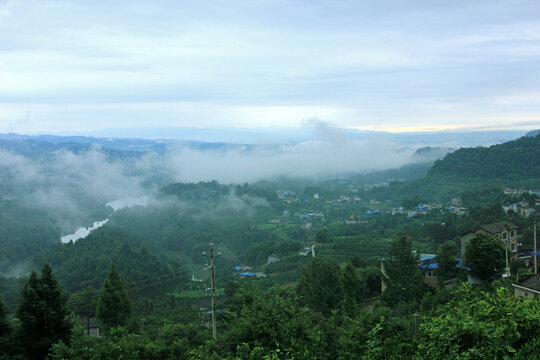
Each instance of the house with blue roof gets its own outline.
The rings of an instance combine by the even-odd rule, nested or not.
[[[243,278],[252,278],[256,277],[256,273],[246,272],[242,272],[241,274],[240,272],[240,277]]]
[[[424,277],[423,280],[424,283],[431,286],[436,286],[439,282],[438,283],[437,272],[438,267],[437,259],[435,254],[420,254],[420,260],[419,267],[423,272]],[[462,258],[456,258],[457,261],[456,268],[463,268],[463,262]],[[470,270],[469,268],[466,269]]]
[[[436,254],[419,254],[419,259],[418,268],[422,271],[423,277],[423,283],[431,286],[435,286],[439,284],[437,276],[438,262],[437,264]],[[381,289],[383,293],[386,288],[385,278],[387,278],[384,268],[384,259],[380,259],[381,261],[381,271],[382,275],[381,282]],[[457,258],[458,264],[457,262],[456,268],[459,268],[463,267],[463,262],[461,258]],[[470,270],[469,268],[466,269]]]

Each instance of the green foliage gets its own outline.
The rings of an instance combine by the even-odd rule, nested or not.
[[[367,288],[367,296],[369,297],[378,296],[381,292],[381,276],[382,278],[380,267],[375,265],[371,265],[363,268],[356,269],[357,275],[361,281],[365,283],[365,287]]]
[[[416,196],[406,197],[402,199],[401,204],[405,209],[414,209],[418,204],[427,202],[426,198],[418,195],[414,195]]]
[[[99,299],[97,304],[96,317],[100,322],[101,325],[106,329],[117,326],[122,326],[126,325],[131,314],[132,308],[131,300],[124,290],[123,282],[114,265],[111,265],[109,274],[101,290]]]
[[[441,284],[448,280],[452,279],[456,277],[459,270],[457,267],[458,261],[456,258],[457,248],[455,242],[451,241],[448,241],[441,246],[440,250],[437,255],[437,261],[438,267],[436,273],[438,279]]]
[[[422,279],[422,275],[418,266],[419,258],[412,250],[412,241],[405,237],[401,237],[392,243],[388,258],[383,261],[384,269],[386,276],[385,281],[387,288],[383,295],[385,299],[388,303],[396,303],[400,301],[410,301],[421,295]]]
[[[354,314],[357,310],[361,301],[366,298],[369,292],[367,281],[360,275],[352,264],[353,263],[347,263],[343,269],[341,275],[341,285],[343,292],[342,308],[345,314],[350,315]]]
[[[357,316],[347,318],[338,330],[338,359],[342,360],[373,359],[410,359],[414,354],[415,349],[413,337],[412,317],[398,317],[394,315],[391,309],[383,307],[379,307],[371,311],[363,309],[358,312]]]
[[[57,244],[47,252],[36,258],[36,264],[49,263],[55,268],[60,282],[70,291],[75,292],[89,287],[100,288],[105,280],[111,263],[118,264],[118,270],[124,278],[129,279],[136,282],[150,278],[158,278],[163,281],[156,283],[150,288],[140,290],[143,294],[147,293],[164,292],[179,283],[184,285],[187,281],[187,276],[184,269],[177,261],[161,258],[151,253],[145,248],[141,246],[141,238],[135,234],[110,226],[105,226],[94,231],[88,236],[73,243],[63,244]],[[168,281],[172,279],[176,282]]]
[[[463,285],[458,294],[456,300],[437,309],[433,317],[426,318],[420,326],[419,353],[420,358],[441,359],[500,359],[514,357],[521,359],[527,359],[536,358],[538,341],[540,337],[540,327],[537,322],[540,317],[540,305],[536,299],[516,299],[506,288],[500,288],[494,293],[474,293],[470,286]]]
[[[76,292],[71,295],[68,303],[69,309],[73,312],[83,317],[94,317],[96,313],[97,304],[99,297],[99,291],[91,287],[87,288]]]
[[[483,280],[488,279],[499,273],[504,272],[505,260],[505,247],[500,239],[483,233],[479,233],[472,237],[466,245],[465,248],[465,265],[471,268],[470,275],[478,279]]]
[[[484,147],[470,148],[462,148],[452,153],[447,154],[444,159],[436,161],[428,173],[430,176],[441,175],[469,176],[487,179],[495,179],[499,178],[517,180],[515,179],[532,178],[537,177],[540,172],[540,136],[534,137],[523,137],[519,139],[485,148]]]
[[[11,331],[11,327],[7,318],[6,309],[3,301],[1,295],[0,297],[0,338],[3,338],[7,336]]]
[[[16,201],[8,200],[3,200],[0,196],[0,271],[3,272],[9,270],[9,265],[13,263],[28,259],[46,250],[55,243],[59,241],[60,233],[51,215],[46,212],[21,206]]]
[[[13,330],[6,313],[6,309],[3,301],[0,295],[0,354],[4,354],[7,354],[10,350],[12,330]],[[0,355],[0,360],[2,356]]]
[[[312,262],[303,269],[302,274],[297,287],[297,292],[299,297],[303,303],[315,311],[320,312],[328,316],[334,308],[336,309],[342,297],[342,291],[340,279],[340,269],[338,265],[330,260],[325,259],[317,256]]]
[[[274,352],[278,359],[311,359],[318,354],[324,354],[331,343],[319,337],[323,319],[307,308],[299,306],[299,300],[293,291],[273,288],[264,295],[252,286],[243,287],[235,294],[231,308],[232,312],[225,319],[224,335],[218,339],[220,345],[230,354],[234,354],[241,359],[259,359]]]
[[[317,243],[325,243],[329,242],[330,238],[329,240],[328,230],[325,228],[323,229],[318,231],[316,235],[315,239]]]
[[[491,185],[487,186],[474,187],[465,189],[461,195],[462,202],[465,207],[471,207],[483,205],[493,203],[498,203],[503,202],[505,197],[502,186]]]
[[[32,272],[27,282],[21,292],[20,302],[17,311],[17,316],[20,321],[20,325],[18,339],[26,354],[29,359],[43,359],[46,355],[51,345],[59,340],[67,341],[69,334],[69,325],[65,318],[67,314],[67,310],[66,306],[67,298],[60,287],[49,265],[45,264],[41,271],[41,276],[38,277],[37,273]]]

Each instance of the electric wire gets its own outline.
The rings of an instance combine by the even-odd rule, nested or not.
[[[98,294],[84,298],[79,299],[74,302],[68,300],[68,305],[76,305],[94,300],[101,298],[110,296],[114,296],[123,292],[129,293],[141,290],[174,280],[176,280],[187,274],[184,272],[178,272],[180,273],[167,274],[137,281],[128,283],[127,286],[121,285],[121,287],[117,286],[111,288],[116,290],[107,294]],[[18,304],[6,304],[5,306],[11,310],[15,310]],[[165,279],[160,279],[165,277]]]

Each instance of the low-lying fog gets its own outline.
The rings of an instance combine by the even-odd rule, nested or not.
[[[114,200],[151,194],[161,186],[174,182],[191,182],[217,180],[222,183],[244,183],[277,176],[310,177],[357,173],[395,168],[420,160],[413,156],[416,148],[405,148],[397,143],[379,138],[373,139],[352,139],[341,131],[315,120],[311,125],[311,137],[303,142],[224,146],[204,148],[197,148],[186,146],[171,146],[167,152],[161,154],[150,152],[136,156],[124,156],[112,154],[99,147],[93,147],[76,153],[63,149],[55,152],[44,161],[42,157],[31,157],[0,149],[0,198],[16,200],[25,206],[47,210],[54,214],[63,234],[70,234],[80,227],[89,227],[96,221],[103,221],[107,212],[106,202],[115,208]],[[95,208],[101,206],[103,214],[95,214]]]

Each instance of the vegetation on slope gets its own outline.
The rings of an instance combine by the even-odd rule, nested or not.
[[[436,161],[432,167],[428,172],[429,176],[456,176],[461,177],[465,176],[476,177],[480,177],[486,179],[502,179],[515,180],[533,178],[537,178],[540,173],[540,135],[533,137],[523,137],[516,140],[488,147],[466,148],[462,148],[452,153],[446,155],[444,159]]]

